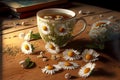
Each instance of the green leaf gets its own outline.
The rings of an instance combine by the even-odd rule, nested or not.
[[[31,61],[32,60],[28,57],[29,58],[25,59],[24,65],[23,63],[24,68],[29,69],[27,68],[31,68],[35,66],[35,63]]]
[[[33,33],[35,34],[31,33],[31,39],[41,39],[40,34],[38,33]]]
[[[33,52],[35,48],[33,45],[33,44],[31,44],[32,50]]]
[[[28,58],[30,57],[26,58],[23,64],[22,64],[24,68],[27,68],[30,63],[30,58]]]
[[[35,66],[35,63],[34,62],[30,62],[30,65],[29,63],[28,68],[31,68]]]
[[[25,62],[30,62],[31,59],[29,57],[25,59]]]

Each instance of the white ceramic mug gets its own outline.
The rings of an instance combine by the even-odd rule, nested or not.
[[[64,46],[71,40],[75,37],[77,36],[86,29],[87,24],[85,19],[82,17],[76,18],[76,14],[77,15],[74,11],[66,9],[56,8],[47,8],[49,9],[44,9],[37,12],[37,23],[39,32],[42,39],[46,42],[53,42],[60,47],[63,47]],[[80,31],[76,34],[74,36],[73,32],[75,24],[79,21],[81,20],[83,23],[84,24],[82,29],[80,29]],[[66,19],[62,19],[60,18],[62,17],[58,16],[59,17],[58,19],[54,18],[56,19],[51,19],[52,16],[49,15],[63,15],[70,16]]]

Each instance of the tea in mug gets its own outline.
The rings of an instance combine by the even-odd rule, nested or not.
[[[40,16],[45,19],[58,20],[65,20],[71,18],[72,18],[72,16],[65,14],[49,14],[51,15],[46,15]]]
[[[75,37],[77,36],[86,29],[86,24],[87,24],[84,18],[80,17],[79,18],[75,18],[76,14],[75,12],[67,9],[51,8],[49,9],[44,9],[37,12],[37,20],[38,28],[41,38],[46,42],[52,42],[59,46],[59,47],[63,47],[70,41]],[[83,28],[79,30],[79,32],[74,35],[73,32],[75,24],[79,21],[81,20],[83,24],[82,28],[83,26]]]

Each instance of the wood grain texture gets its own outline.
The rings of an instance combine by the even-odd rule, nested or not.
[[[64,61],[63,57],[59,60],[51,60],[50,58],[51,54],[46,51],[45,47],[45,43],[42,39],[34,40],[30,41],[30,43],[34,44],[35,48],[34,53],[36,54],[30,55],[26,55],[22,53],[20,49],[21,45],[24,40],[18,38],[19,33],[23,32],[26,33],[30,30],[33,30],[34,33],[38,32],[38,30],[36,24],[36,16],[31,18],[16,20],[6,20],[5,19],[4,24],[8,24],[8,25],[15,21],[19,22],[26,21],[27,23],[27,21],[32,25],[26,26],[12,27],[8,29],[3,30],[2,38],[2,47],[3,51],[7,48],[13,49],[13,52],[14,52],[15,49],[18,49],[18,51],[16,51],[15,55],[9,55],[13,53],[10,53],[4,52],[2,54],[2,75],[3,79],[1,80],[67,80],[63,77],[66,73],[70,73],[73,77],[71,78],[74,80],[85,80],[85,79],[78,76],[78,72],[80,68],[73,70],[64,70],[57,73],[53,75],[49,75],[42,73],[41,69],[46,65],[49,64],[56,64],[60,61]],[[65,47],[63,49],[73,48],[74,49],[80,50],[85,44],[89,43],[90,40],[88,34],[89,30],[90,30],[93,23],[99,20],[107,19],[108,17],[113,16],[116,18],[110,20],[112,21],[116,21],[114,20],[120,19],[119,12],[113,11],[110,10],[97,7],[83,4],[74,3],[74,6],[73,6],[68,9],[74,10],[72,11],[78,12],[79,10],[95,12],[91,15],[86,15],[88,16],[81,14],[76,17],[87,16],[83,18],[85,18],[88,24],[87,29],[81,35],[77,37]],[[96,64],[96,66],[94,72],[86,79],[89,80],[119,80],[120,78],[120,73],[119,75],[120,69],[120,62],[111,56],[110,55],[110,48],[108,48],[109,53],[105,52],[107,51],[96,50],[100,55],[99,60],[95,62]],[[28,57],[30,57],[32,61],[34,61],[35,62],[37,66],[35,68],[31,69],[23,69],[19,64],[20,61],[23,60]],[[45,51],[45,56],[48,57],[49,60],[47,62],[43,62],[41,58],[39,59],[36,57],[38,56],[40,51]],[[82,60],[77,60],[73,62],[77,62],[80,66],[80,67],[85,65],[86,63]],[[78,22],[74,30],[74,34],[78,31],[80,27],[80,23]],[[62,52],[58,55],[62,56]],[[103,15],[101,18],[100,15]],[[33,22],[30,22],[32,21],[33,19]],[[29,22],[30,19],[31,21]],[[112,45],[111,47],[113,47]],[[35,27],[32,27],[33,26]]]

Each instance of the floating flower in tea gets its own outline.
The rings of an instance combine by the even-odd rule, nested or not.
[[[52,19],[52,16],[45,16],[42,18],[47,19]]]
[[[64,17],[60,15],[56,15],[55,20],[60,20],[64,19]]]

